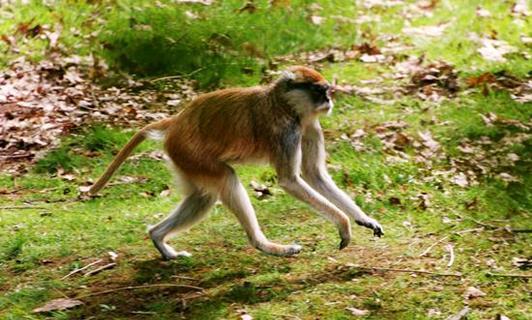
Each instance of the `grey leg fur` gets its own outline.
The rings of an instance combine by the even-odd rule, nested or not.
[[[325,152],[323,135],[319,123],[315,122],[307,128],[302,140],[302,148],[303,158],[302,169],[304,178],[312,187],[335,205],[341,210],[352,217],[357,224],[372,229],[375,235],[379,237],[383,235],[383,230],[379,223],[374,219],[366,215],[348,195],[339,188],[336,185],[327,172],[325,162]]]
[[[190,256],[189,252],[183,251],[177,252],[165,242],[169,237],[181,231],[183,231],[191,227],[205,216],[216,200],[216,196],[199,191],[195,191],[187,196],[169,216],[157,224],[149,229],[150,236],[155,246],[159,251],[164,259],[173,259],[179,256]]]
[[[262,231],[257,220],[255,213],[246,191],[234,172],[231,169],[224,184],[221,191],[221,200],[235,215],[245,230],[251,244],[256,248],[266,253],[281,256],[286,256],[296,254],[300,252],[302,246],[296,245],[282,245],[274,243],[268,240]]]

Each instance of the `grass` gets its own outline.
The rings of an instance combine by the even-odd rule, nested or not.
[[[193,253],[192,257],[169,262],[161,261],[145,232],[147,226],[163,218],[179,202],[179,194],[161,195],[173,179],[163,162],[152,159],[148,153],[159,148],[158,143],[146,142],[136,152],[141,155],[126,162],[99,198],[74,202],[79,186],[97,177],[132,133],[119,128],[93,127],[65,139],[60,147],[43,158],[31,173],[18,177],[0,175],[1,199],[0,203],[0,279],[0,318],[11,319],[140,318],[159,319],[235,319],[243,309],[255,319],[351,319],[348,307],[370,310],[365,319],[445,319],[468,305],[473,309],[467,319],[494,319],[498,314],[514,319],[528,319],[531,312],[528,279],[489,277],[486,272],[524,273],[511,263],[514,257],[531,258],[530,237],[525,233],[510,233],[502,229],[463,232],[481,227],[478,223],[524,229],[531,229],[530,140],[510,140],[524,131],[504,124],[486,125],[479,114],[495,113],[501,118],[528,122],[532,115],[529,106],[514,102],[506,92],[492,92],[485,96],[481,93],[463,94],[436,104],[410,96],[395,99],[393,104],[381,104],[354,97],[339,98],[333,116],[322,119],[328,145],[330,171],[336,182],[385,227],[385,238],[373,239],[369,230],[353,226],[354,238],[349,248],[338,252],[337,230],[302,204],[294,200],[276,186],[274,172],[267,167],[243,166],[236,169],[247,187],[252,180],[270,185],[274,196],[261,200],[251,197],[265,232],[274,242],[303,244],[304,252],[293,258],[280,258],[263,255],[249,247],[242,229],[231,214],[218,204],[207,219],[171,243],[177,248]],[[505,65],[484,62],[460,29],[486,33],[495,28],[499,37],[524,50],[518,37],[527,27],[510,23],[506,13],[511,5],[485,1],[472,2],[444,1],[430,17],[419,16],[411,22],[415,26],[455,21],[441,38],[421,41],[401,34],[400,41],[414,46],[404,54],[426,53],[428,61],[442,59],[454,63],[461,79],[483,72],[504,70],[520,77],[526,76],[531,62],[513,54]],[[477,141],[487,136],[494,143],[483,150],[494,159],[512,151],[521,159],[511,166],[503,162],[473,184],[464,188],[435,177],[437,172],[449,170],[454,160],[464,157],[457,148],[463,140]],[[404,152],[412,157],[404,162],[389,162],[389,153],[372,128],[392,119],[406,121],[405,133],[413,137],[420,131],[430,130],[447,157],[432,160],[430,165],[415,162],[416,148],[407,145]],[[31,314],[31,310],[54,298],[78,296],[111,288],[160,283],[176,283],[204,287],[205,295],[197,297],[177,288],[147,288],[81,298],[86,304],[76,309],[44,315]],[[403,7],[362,9],[349,6],[344,10],[329,2],[321,4],[327,17],[355,12],[382,17],[380,23],[364,23],[359,29],[365,34],[399,33],[405,22],[396,17]],[[351,61],[326,65],[322,71],[329,79],[336,75],[340,79],[363,86],[363,81],[391,73],[388,66]],[[109,250],[118,253],[118,266],[89,277],[77,275],[61,280],[69,272],[99,258],[107,258]],[[369,272],[347,264],[463,273],[463,277],[435,277],[393,272]],[[155,18],[162,14],[179,15],[178,9],[163,12],[153,8],[139,13],[139,24],[153,22],[152,32],[168,32],[179,25],[163,28]],[[346,138],[360,128],[367,130],[362,151],[356,151]],[[129,2],[124,2],[116,19],[101,28],[119,28],[121,21],[131,15]],[[221,17],[227,16],[238,3],[230,1],[211,9]],[[487,296],[466,301],[462,295],[471,286],[481,289]],[[21,21],[44,9],[41,5],[15,13]],[[494,16],[489,19],[474,16],[476,5],[489,9]],[[143,30],[135,31],[107,41],[133,41]],[[271,57],[281,53],[284,48],[273,35]],[[502,171],[519,178],[519,182],[506,182],[497,177]],[[453,244],[456,260],[450,268],[446,244]],[[425,257],[418,255],[443,237],[447,237]],[[220,21],[215,19],[211,25],[194,25],[206,34]],[[418,196],[424,193],[430,197],[430,205],[424,209]],[[42,14],[38,23],[48,23],[56,18]],[[259,12],[259,21],[264,23],[279,16],[268,17]],[[346,45],[346,34],[338,34],[338,45]],[[64,12],[69,17],[82,15],[85,10]],[[287,51],[312,49],[312,43],[307,47],[286,47]],[[210,8],[192,7],[195,11],[211,14]],[[351,31],[357,42],[363,38],[359,32]],[[4,208],[30,205],[31,209],[8,209]],[[238,41],[246,41],[250,34],[243,33]],[[95,5],[75,4],[93,10]],[[338,29],[348,29],[348,25],[340,22]],[[69,18],[70,23],[82,25],[80,21]],[[63,176],[71,172],[76,180]],[[267,10],[261,1],[258,10]],[[68,46],[68,30],[64,40]]]

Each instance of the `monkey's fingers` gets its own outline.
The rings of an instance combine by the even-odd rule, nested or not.
[[[376,228],[374,228],[373,232],[374,230],[374,236],[376,236],[380,238],[381,237],[385,234],[384,233],[381,227],[380,226]]]
[[[374,234],[374,236],[380,237],[385,234],[384,233],[382,228],[379,223],[375,220],[374,219],[370,219],[366,221],[356,221],[357,224],[368,228],[373,230]]]
[[[345,248],[349,244],[350,240],[350,239],[343,238],[341,241],[339,246],[339,250],[341,250]]]

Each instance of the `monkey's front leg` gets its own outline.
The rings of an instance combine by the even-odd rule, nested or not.
[[[337,206],[339,209],[353,217],[357,224],[372,229],[375,235],[379,237],[383,235],[383,230],[380,224],[374,219],[366,215],[347,194],[338,188],[327,172],[325,160],[326,155],[325,151],[323,134],[319,122],[316,121],[307,127],[302,139],[302,169],[304,179],[316,190],[322,195]]]
[[[340,250],[346,247],[349,243],[351,239],[351,230],[349,218],[341,211],[320,194],[314,190],[302,179],[298,176],[289,176],[287,177],[279,176],[279,183],[287,192],[300,200],[309,204],[321,213],[328,219],[334,223],[338,228],[341,239],[339,247]]]
[[[357,224],[368,228],[372,229],[375,236],[381,237],[384,233],[382,228],[378,221],[366,215],[345,192],[338,188],[330,176],[326,173],[322,173],[316,172],[311,174],[307,172],[305,175],[305,180],[319,192],[336,205],[343,211],[351,215]]]

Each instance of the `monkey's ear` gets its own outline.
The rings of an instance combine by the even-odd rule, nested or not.
[[[291,71],[287,70],[286,70],[282,72],[281,77],[286,80],[291,81],[295,80],[296,78],[296,74]]]

